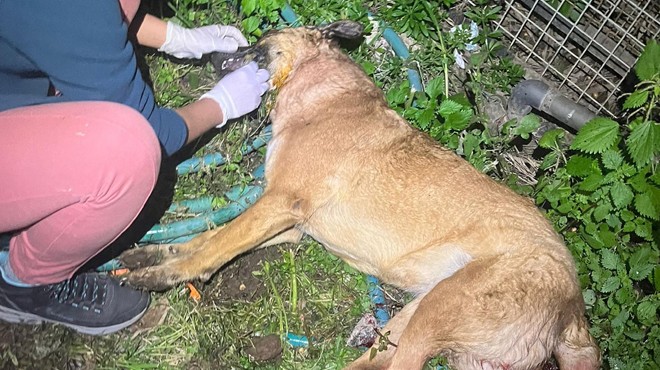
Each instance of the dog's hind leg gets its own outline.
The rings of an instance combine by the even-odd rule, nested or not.
[[[399,312],[388,321],[388,323],[379,331],[383,336],[382,340],[386,340],[389,344],[386,349],[379,350],[380,345],[379,340],[359,358],[349,365],[345,370],[356,370],[379,369],[385,368],[397,349],[396,344],[399,340],[410,319],[416,311],[419,304],[422,299],[421,295],[410,302]],[[372,358],[372,351],[376,352],[375,357]]]
[[[450,277],[441,281],[423,298],[400,338],[397,348],[387,369],[421,369],[428,359],[439,354],[446,356],[451,367],[458,370],[481,370],[488,369],[529,370],[538,368],[551,354],[558,342],[562,327],[562,315],[573,308],[569,305],[580,295],[572,276],[552,255],[540,253],[522,254],[491,257],[473,261]]]
[[[289,231],[303,219],[302,206],[304,202],[289,195],[271,192],[267,191],[255,204],[234,220],[222,228],[210,231],[196,239],[179,247],[176,253],[161,259],[160,264],[131,271],[126,276],[126,281],[133,285],[145,287],[155,290],[162,290],[178,282],[191,280],[199,277],[205,279],[223,265],[238,255],[267,242],[271,239],[279,235],[281,240],[293,239],[296,233]]]
[[[586,322],[579,309],[575,309],[576,313],[571,313],[572,319],[560,335],[560,340],[554,351],[555,358],[558,362],[561,369],[588,370],[595,370],[600,368],[600,351],[592,338],[589,334]]]

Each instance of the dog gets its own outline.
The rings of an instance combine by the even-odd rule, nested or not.
[[[585,309],[573,259],[561,238],[533,203],[473,168],[469,163],[416,129],[388,107],[383,94],[357,64],[341,51],[337,39],[361,39],[363,26],[353,21],[339,21],[323,27],[289,28],[265,34],[240,61],[256,60],[270,71],[272,87],[278,92],[270,116],[273,136],[268,145],[265,163],[267,184],[261,199],[230,223],[180,245],[154,245],[125,251],[119,260],[132,271],[125,277],[130,284],[160,290],[179,282],[200,278],[205,280],[234,257],[255,248],[287,242],[296,243],[306,233],[354,268],[416,295],[383,329],[392,344],[371,358],[369,351],[349,365],[348,369],[421,369],[430,357],[444,355],[453,369],[538,369],[553,353],[561,369],[599,369],[601,353],[588,331]]]

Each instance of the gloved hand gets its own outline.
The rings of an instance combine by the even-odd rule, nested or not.
[[[222,127],[229,119],[237,118],[246,114],[256,109],[259,105],[261,101],[261,96],[269,89],[269,85],[268,81],[270,76],[267,70],[263,69],[258,69],[257,62],[252,62],[232,72],[221,79],[212,90],[202,95],[200,99],[207,98],[212,99],[218,103],[223,113],[223,122],[216,127]]]
[[[216,51],[231,53],[236,52],[239,46],[248,46],[248,42],[241,32],[236,28],[232,26],[213,25],[189,29],[182,27],[177,24],[168,21],[167,26],[166,41],[158,50],[178,58],[195,58],[199,59],[204,54]]]

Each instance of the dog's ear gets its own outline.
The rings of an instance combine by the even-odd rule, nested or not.
[[[323,37],[329,39],[340,38],[350,40],[355,40],[361,38],[363,34],[364,28],[360,23],[352,21],[347,20],[343,20],[334,22],[326,26],[319,28]]]

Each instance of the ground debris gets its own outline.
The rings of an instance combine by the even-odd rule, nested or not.
[[[252,337],[250,340],[251,344],[244,348],[245,353],[248,354],[251,360],[257,362],[263,362],[275,360],[280,358],[283,350],[281,341],[278,335],[271,334],[263,337]]]

